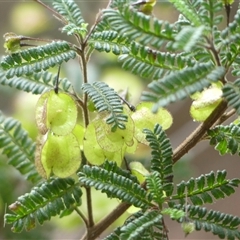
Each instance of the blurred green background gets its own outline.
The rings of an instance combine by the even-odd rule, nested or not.
[[[55,218],[49,223],[45,223],[32,231],[19,234],[12,233],[9,225],[4,226],[3,215],[8,205],[15,201],[17,197],[29,191],[31,184],[27,183],[15,169],[7,164],[7,159],[0,155],[0,239],[80,239],[84,231],[82,222],[76,214],[62,219]],[[74,38],[68,37],[63,34],[58,30],[62,25],[52,16],[52,14],[41,6],[29,0],[30,1],[0,1],[0,35],[2,36],[7,32],[15,32],[15,34],[52,39],[64,39],[75,42]],[[240,177],[240,162],[239,157],[233,157],[229,156],[219,157],[218,153],[205,142],[201,142],[196,148],[189,152],[187,156],[175,166],[175,182],[188,179],[195,176],[217,170],[227,169],[229,178]],[[121,65],[113,54],[96,53],[94,53],[88,67],[90,81],[104,81],[116,90],[123,90],[128,88],[130,95],[130,101],[134,104],[138,104],[141,91],[145,88],[149,81],[148,79],[141,79],[120,69]],[[24,127],[33,139],[37,136],[37,132],[34,120],[34,107],[39,96],[21,92],[8,87],[0,86],[0,109],[8,116],[13,116],[21,121]],[[172,113],[174,120],[173,126],[167,132],[174,148],[184,140],[198,124],[192,121],[189,114],[190,100],[185,100],[178,103],[170,105],[168,109]],[[108,200],[104,194],[94,191],[93,195],[94,207],[94,215],[97,222],[119,203],[117,200]],[[107,1],[82,1],[77,1],[81,8],[83,16],[90,27],[94,23],[95,17],[99,10],[107,5]],[[76,61],[71,61],[63,64],[61,74],[67,76],[74,86],[76,91],[80,88],[81,80],[81,74]],[[220,201],[216,204],[207,206],[216,210],[220,210],[235,215],[240,215],[240,211],[236,204],[240,197],[240,191],[237,189],[237,194],[225,200]],[[154,15],[161,19],[173,22],[177,19],[178,15],[177,11],[166,1],[158,1],[154,11]],[[169,239],[184,239],[184,234],[179,225],[169,220],[167,224],[169,228]],[[145,162],[149,161],[149,149],[145,148],[140,148],[135,159]],[[218,239],[210,234],[202,232],[195,232],[187,238],[190,239]],[[5,49],[3,48],[4,40],[0,37],[0,55],[5,55]],[[113,228],[122,222],[127,217],[126,213],[119,221],[113,224]],[[236,12],[237,2],[233,7],[232,12]],[[85,204],[81,208],[84,212]],[[46,3],[51,4],[51,1],[45,1]]]

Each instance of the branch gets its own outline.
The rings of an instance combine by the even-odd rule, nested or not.
[[[220,117],[212,126],[211,129],[218,125],[222,124],[224,122],[234,115],[236,112],[236,110],[235,109],[231,109],[230,111],[225,113],[221,116]],[[202,138],[202,140],[204,140],[208,139],[208,135],[206,132]]]
[[[205,134],[219,118],[220,118],[227,108],[227,103],[224,99],[212,113],[209,117],[192,132],[175,150],[173,154],[173,162],[174,164],[185,154],[191,149],[202,139]]]
[[[116,220],[131,206],[131,204],[124,202],[122,202],[107,216],[92,228],[89,229],[88,233],[84,234],[86,235],[82,237],[81,240],[91,240],[95,239],[105,230]]]
[[[74,209],[81,218],[83,221],[86,227],[88,227],[89,223],[88,225],[88,220],[82,212],[76,207],[74,207]]]

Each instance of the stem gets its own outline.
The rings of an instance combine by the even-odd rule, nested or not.
[[[86,190],[87,205],[88,217],[88,224],[87,233],[88,235],[91,229],[94,225],[93,214],[92,203],[91,188],[87,187],[85,188]],[[83,82],[86,83],[88,82],[87,69],[87,63],[85,53],[86,44],[82,44],[82,51],[80,57],[81,61],[81,65],[83,78]],[[82,101],[83,106],[82,106],[84,122],[85,122],[85,127],[87,127],[89,123],[89,114],[87,106],[87,101],[88,99],[87,94],[84,94],[83,97],[83,103]]]
[[[221,116],[227,108],[227,103],[224,99],[212,113],[209,117],[192,132],[175,150],[173,154],[173,162],[174,164],[184,155],[191,149],[202,139],[205,134],[207,130],[209,130],[212,126]]]
[[[86,83],[88,82],[87,69],[87,62],[85,54],[85,50],[86,46],[85,44],[82,44],[82,49],[81,60],[82,72],[83,78],[83,82]],[[88,98],[87,94],[84,94],[83,99],[83,105],[84,103],[83,111],[85,123],[86,128],[89,123],[89,115],[87,105]]]
[[[221,61],[217,50],[214,45],[213,40],[210,40],[207,36],[206,38],[207,42],[209,45],[209,47],[208,47],[212,53],[216,64],[218,66],[222,66],[221,63]]]
[[[91,188],[87,187],[85,187],[86,191],[87,204],[88,218],[88,233],[92,226],[93,227],[94,225],[93,214],[92,207],[92,203]]]
[[[124,202],[123,202],[117,206],[113,211],[97,224],[92,228],[90,230],[87,234],[80,239],[82,240],[91,240],[95,239],[105,230],[116,220],[131,206],[131,204]]]
[[[82,212],[76,207],[74,209],[78,214],[81,218],[85,224],[86,227],[88,227],[89,223],[88,224],[88,220]]]
[[[225,9],[227,20],[227,26],[229,26],[230,18],[231,9],[231,5],[229,4],[225,4]]]
[[[233,109],[227,112],[221,116],[220,117],[217,121],[218,122],[215,122],[214,126],[221,124],[224,122],[236,113],[236,109]]]
[[[85,44],[89,41],[88,40],[95,29],[97,25],[101,20],[102,16],[102,11],[99,11],[96,17],[95,23],[94,23],[86,37],[84,41],[84,45]]]
[[[227,112],[221,116],[220,117],[213,125],[211,128],[211,129],[218,125],[222,124],[224,122],[236,113],[236,111],[237,110],[233,109],[231,110],[228,112]],[[205,133],[201,140],[206,140],[208,137],[207,133]]]

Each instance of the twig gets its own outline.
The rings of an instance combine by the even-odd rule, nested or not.
[[[227,28],[229,26],[230,18],[231,9],[231,5],[229,4],[225,4],[225,9],[227,20]]]
[[[88,217],[88,222],[89,224],[87,229],[87,233],[88,235],[90,231],[91,233],[91,229],[94,225],[93,214],[92,203],[91,188],[87,187],[85,188],[86,190],[87,205]],[[87,63],[85,53],[85,49],[86,45],[82,43],[82,54],[80,55],[82,72],[83,78],[83,82],[86,83],[88,82],[87,69]],[[87,94],[84,93],[83,98],[83,106],[82,106],[84,122],[85,122],[85,127],[87,127],[89,123],[89,114],[87,106],[88,97]]]
[[[220,118],[227,108],[227,103],[224,99],[212,113],[209,117],[192,132],[175,150],[173,154],[173,163],[175,163],[185,154],[191,149],[202,139],[206,132],[206,131],[210,129],[216,121]]]
[[[236,111],[237,110],[233,109],[228,112],[223,114],[213,125],[210,129],[211,129],[216,126],[222,124],[224,122],[236,113]],[[206,134],[208,133],[205,133],[201,140],[206,140],[208,135]]]
[[[81,58],[82,73],[83,77],[83,82],[86,83],[88,82],[87,69],[87,62],[85,54],[85,50],[86,46],[85,44],[82,44],[82,55],[80,56]],[[85,94],[83,96],[83,103],[84,105],[83,110],[85,125],[86,128],[89,123],[89,115],[87,105],[88,100],[88,96],[89,95]]]
[[[97,25],[101,20],[102,16],[102,11],[99,11],[96,17],[96,19],[94,23],[86,37],[84,41],[84,45],[85,44],[89,41],[88,40],[90,37],[92,33],[95,29]]]
[[[218,119],[214,125],[215,126],[223,123],[224,122],[236,113],[236,109],[233,109],[225,113]]]
[[[89,224],[88,221],[88,220],[84,214],[76,207],[74,207],[74,209],[81,218],[85,224],[85,225],[87,228]]]
[[[90,231],[91,227],[95,226],[94,225],[93,214],[92,207],[92,203],[91,188],[87,187],[85,187],[86,191],[87,204],[88,216],[88,232]]]

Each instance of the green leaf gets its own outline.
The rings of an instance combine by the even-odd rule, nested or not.
[[[109,112],[109,116],[107,117],[106,122],[112,126],[112,132],[116,131],[117,128],[124,129],[125,129],[125,124],[128,120],[127,116],[123,113],[123,107],[120,98],[116,92],[105,83],[103,82],[95,82],[92,84],[87,83],[82,86],[83,91],[88,94],[89,98],[90,97],[99,113],[105,111]]]
[[[23,129],[18,121],[14,119],[5,117],[1,111],[0,114],[0,147],[2,150],[2,154],[6,155],[8,159],[8,163],[13,166],[28,180],[34,183],[38,182],[41,178],[37,172],[35,168],[34,160],[35,144],[29,137],[27,132]]]
[[[108,195],[108,197],[112,198],[114,197],[127,202],[135,206],[136,207],[140,207],[145,208],[151,205],[152,196],[148,193],[137,183],[126,177],[115,172],[109,171],[103,168],[95,166],[91,166],[85,165],[83,168],[83,172],[78,174],[80,183],[86,186],[90,187],[94,187],[98,190],[100,190]]]
[[[175,219],[177,220],[185,216],[185,212],[184,211],[172,208],[165,208],[160,212],[163,214],[169,215],[171,219]]]
[[[81,12],[78,6],[74,1],[60,0],[54,0],[53,3],[53,8],[63,16],[68,22],[73,24],[77,26],[81,26],[82,23],[84,23],[84,19],[82,17]]]
[[[110,28],[118,32],[119,35],[123,35],[131,40],[138,40],[138,42],[144,45],[151,45],[158,49],[167,41],[173,41],[175,33],[174,25],[169,24],[168,22],[164,22],[154,17],[151,17],[141,13],[133,10],[132,8],[128,6],[123,4],[120,8],[120,10],[108,8],[103,11],[103,17],[107,19]]]
[[[183,50],[187,52],[189,52],[199,43],[201,43],[202,45],[203,39],[200,37],[202,37],[204,30],[204,26],[200,26],[196,28],[188,26],[188,27],[183,28],[176,36],[175,38],[176,42],[174,42],[173,47],[174,49],[179,50]]]
[[[76,54],[74,50],[72,50],[70,46],[67,42],[63,41],[59,41],[55,42],[53,41],[52,43],[23,50],[20,52],[9,55],[4,57],[1,62],[1,65],[4,70],[6,70],[6,78],[11,78],[15,76],[20,77],[18,76],[30,75],[34,72],[39,72],[42,70],[46,70],[57,65],[60,65],[63,61],[67,61],[72,58],[75,58]]]
[[[46,71],[42,71],[37,73],[33,73],[30,75],[24,75],[20,77],[15,76],[9,79],[6,76],[6,71],[4,70],[0,67],[0,85],[4,85],[24,91],[33,93],[34,94],[40,94],[44,92],[49,89],[53,89],[56,84],[55,83],[57,76],[57,75],[51,73]],[[59,79],[59,90],[68,91],[71,86],[71,83],[65,78],[61,79]]]
[[[228,82],[230,83],[225,84],[222,90],[223,90],[223,96],[227,101],[229,106],[235,108],[239,116],[240,114],[240,83],[240,79],[238,79],[233,82],[234,83]]]
[[[9,208],[14,214],[5,213],[5,224],[13,224],[12,231],[17,232],[21,232],[24,228],[28,231],[35,227],[37,222],[42,225],[45,221],[50,220],[54,216],[59,215],[67,209],[72,207],[72,205],[81,205],[81,200],[82,192],[78,184],[75,184],[74,180],[69,178],[67,179],[55,179],[51,178],[49,182],[45,182],[32,189],[31,192],[19,197],[17,201],[9,206]]]
[[[173,186],[170,180],[171,179],[172,179],[173,172],[172,167],[173,163],[172,162],[172,148],[169,140],[166,135],[161,126],[157,124],[154,128],[153,132],[147,129],[144,130],[145,135],[146,133],[146,138],[152,150],[151,155],[152,155],[151,164],[151,170],[154,171],[158,172],[160,175],[161,182],[162,186],[162,190],[166,193],[166,196],[171,196],[173,190]]]
[[[165,194],[161,180],[161,176],[158,172],[154,171],[146,177],[146,186],[149,191],[153,194],[153,200],[161,206],[165,200],[166,195]]]
[[[175,7],[179,10],[184,17],[192,23],[192,25],[196,26],[197,27],[202,25],[202,22],[199,16],[199,14],[197,14],[196,7],[196,5],[200,5],[199,4],[197,0],[196,3],[192,5],[191,3],[192,1],[187,2],[183,0],[169,0],[169,2],[173,3]]]
[[[194,205],[202,205],[206,203],[213,203],[213,197],[216,199],[224,198],[236,192],[234,188],[238,187],[240,183],[240,179],[236,179],[228,180],[226,178],[226,170],[222,171],[217,171],[217,173],[211,172],[208,174],[202,175],[196,179],[192,178],[188,182],[183,181],[177,185],[177,194],[173,195],[171,199],[179,199],[183,203],[188,196]]]
[[[142,97],[142,101],[149,101],[155,103],[153,110],[156,112],[159,108],[165,106],[170,103],[185,98],[189,95],[202,90],[213,82],[217,82],[224,74],[224,69],[221,67],[216,67],[209,63],[201,63],[197,64],[193,67],[186,68],[182,70],[173,72],[161,79],[157,81],[151,82],[147,87],[153,92],[143,92]]]
[[[187,66],[193,66],[194,60],[182,53],[178,54],[167,52],[163,52],[150,48],[145,45],[141,45],[133,41],[130,46],[129,53],[123,54],[118,59],[123,62],[122,67],[126,70],[130,71],[135,74],[144,78],[150,78],[156,80],[173,71],[181,70]]]
[[[111,30],[105,30],[107,31],[95,32],[90,36],[89,43],[93,48],[100,52],[104,52],[103,51],[107,52],[111,52],[115,54],[116,55],[125,54],[129,52],[129,47],[127,46],[131,44],[130,43],[129,38],[125,37],[126,36],[120,35],[117,31]]]
[[[240,219],[239,217],[217,211],[211,210],[207,210],[207,209],[203,207],[190,205],[186,206],[180,205],[175,205],[174,208],[179,209],[186,211],[185,208],[187,208],[188,216],[187,215],[188,220],[193,222],[195,226],[195,230],[198,231],[202,230],[202,229],[207,232],[211,231],[213,235],[217,235],[220,239],[224,238],[232,240],[240,238],[240,230],[239,232],[238,227],[240,224]],[[183,222],[185,218],[181,218],[181,222]]]
[[[237,125],[232,123],[230,124],[225,126],[221,125],[219,125],[208,131],[208,135],[210,138],[210,144],[215,146],[215,149],[218,150],[221,155],[223,155],[229,153],[233,155],[234,154],[239,154],[240,152],[240,138],[239,136],[240,132],[240,128],[239,124]]]
[[[123,226],[121,229],[121,236],[120,234],[121,239],[139,239],[139,238],[144,232],[150,228],[154,227],[154,225],[162,220],[162,215],[157,211],[147,211],[140,217]]]
[[[87,32],[87,25],[89,25],[85,23],[81,23],[80,27],[75,25],[75,24],[74,24],[71,23],[67,25],[62,28],[62,32],[66,32],[68,36],[69,35],[72,35],[77,34],[83,37],[85,37],[85,36]]]

